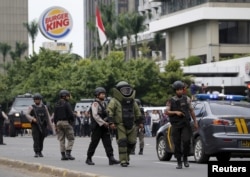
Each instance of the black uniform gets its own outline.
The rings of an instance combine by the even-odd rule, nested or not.
[[[94,164],[91,159],[94,154],[97,147],[99,143],[100,139],[101,139],[106,152],[106,154],[109,159],[109,165],[117,164],[120,162],[116,160],[115,161],[114,157],[112,145],[110,132],[108,128],[103,125],[103,123],[107,121],[106,105],[105,102],[98,99],[96,99],[91,106],[90,114],[91,116],[91,130],[92,128],[91,140],[87,153],[87,158],[86,163],[89,165],[94,165]]]
[[[36,118],[37,119],[37,123],[32,122],[31,124],[32,128],[32,132],[33,142],[34,140],[33,148],[36,154],[38,153],[39,156],[43,156],[41,153],[43,149],[44,138],[47,136],[48,130],[47,131],[48,119],[49,119],[45,105],[42,104],[41,106],[33,105],[32,106],[33,109],[31,110],[30,115]]]
[[[184,95],[183,95],[179,98],[176,96],[172,97],[170,101],[170,110],[173,111],[179,111],[183,112],[185,116],[181,117],[180,117],[176,115],[169,116],[171,124],[172,124],[172,135],[175,147],[175,156],[179,162],[182,156],[187,157],[190,151],[190,140],[192,135],[191,131],[190,120],[190,112],[189,114],[190,105],[188,102],[188,97]],[[183,142],[183,152],[181,146],[181,145]]]

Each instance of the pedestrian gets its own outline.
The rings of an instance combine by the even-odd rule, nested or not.
[[[60,146],[61,156],[62,154],[61,160],[75,160],[75,157],[72,156],[71,153],[74,143],[75,138],[74,135],[73,125],[74,121],[74,117],[73,112],[71,106],[69,102],[70,96],[70,92],[66,90],[61,90],[59,93],[59,97],[60,97],[59,101],[55,104],[54,113],[54,121],[59,142],[60,142]],[[67,147],[65,141],[67,138]]]
[[[117,140],[119,153],[119,157],[121,164],[122,167],[127,167],[129,164],[129,160],[130,160],[129,156],[136,143],[136,124],[137,124],[141,127],[143,127],[143,121],[141,118],[140,108],[139,107],[135,101],[135,91],[128,83],[124,81],[120,81],[113,89],[113,97],[110,101],[107,108],[109,116],[110,122],[110,127],[113,129],[117,128],[117,137],[116,135]]]
[[[91,126],[90,112],[89,111],[85,111],[84,115],[85,113],[84,122],[84,138],[86,136],[90,137],[91,133],[91,131],[90,124]]]
[[[81,136],[80,133],[80,131],[81,121],[77,111],[75,111],[73,112],[74,116],[74,136],[76,137],[77,136]]]
[[[144,114],[145,116],[144,110],[141,104],[141,101],[137,99],[135,99],[140,109],[143,123],[142,125],[144,126],[140,127],[140,125],[136,124],[136,128],[137,136],[139,140],[139,153],[137,154],[142,155],[143,155],[144,143],[144,138],[145,130],[144,125],[145,121],[145,117]],[[135,151],[136,145],[135,145],[130,154],[133,155],[135,155]]]
[[[117,164],[121,163],[119,161],[114,158],[113,148],[112,146],[111,137],[109,129],[108,117],[107,116],[105,99],[106,95],[106,90],[102,87],[97,87],[94,92],[95,99],[91,106],[90,112],[91,120],[92,118],[91,124],[92,132],[91,137],[91,141],[90,143],[87,151],[87,155],[86,164],[91,165],[95,165],[95,164],[92,160],[92,156],[93,156],[98,145],[101,139],[106,152],[106,154],[109,160],[109,165]]]
[[[0,104],[0,145],[5,145],[7,144],[3,142],[3,130],[4,120],[8,120],[8,116],[3,112],[5,111],[2,111],[2,107]]]
[[[172,135],[175,148],[174,151],[175,157],[177,160],[177,169],[181,169],[182,167],[182,159],[183,157],[183,162],[185,167],[189,167],[188,156],[190,152],[190,141],[192,136],[192,132],[190,124],[191,116],[194,122],[194,126],[197,130],[198,126],[196,119],[193,108],[191,104],[191,99],[187,96],[183,94],[184,84],[180,81],[175,81],[172,86],[175,92],[175,96],[172,97],[168,103],[167,112],[169,116],[171,125],[172,125]],[[183,148],[181,147],[183,144]]]
[[[193,80],[190,86],[191,100],[195,100],[195,96],[198,90],[198,86],[196,85],[194,81]]]
[[[34,157],[36,158],[39,157],[43,157],[42,150],[43,150],[44,140],[45,138],[48,134],[48,127],[54,133],[52,123],[50,117],[50,115],[48,111],[47,106],[42,103],[42,95],[39,93],[35,93],[33,96],[34,104],[30,106],[29,107],[25,115],[26,115],[26,117],[31,123],[32,132],[33,144],[33,149],[35,153]]]
[[[158,130],[160,126],[160,115],[157,110],[153,110],[151,115],[151,119],[152,131],[152,137],[155,137]]]
[[[149,113],[148,112],[147,110],[145,113],[145,121],[144,125],[145,129],[145,133],[147,137],[151,137],[152,136],[151,131],[151,117]]]

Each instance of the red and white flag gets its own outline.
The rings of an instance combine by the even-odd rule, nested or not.
[[[96,7],[96,26],[98,30],[99,38],[101,46],[102,45],[107,41],[107,38],[105,33],[105,29],[102,21],[101,14],[97,6]]]

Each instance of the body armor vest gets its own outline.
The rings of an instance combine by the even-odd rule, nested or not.
[[[60,101],[56,103],[55,107],[55,111],[57,114],[57,118],[58,116],[59,120],[68,120],[67,114],[65,110],[65,106],[66,102],[61,100]]]
[[[106,105],[104,101],[104,106],[100,101],[96,100],[94,101],[97,102],[99,105],[97,114],[98,114],[103,120],[108,121],[104,119],[107,118]],[[92,113],[92,109],[90,109],[91,123],[92,130],[93,129],[97,128],[96,127],[96,126],[100,126],[99,125],[95,120],[93,117]],[[91,106],[92,108],[92,105]]]
[[[175,97],[171,98],[171,106],[170,110],[173,111],[179,111],[183,113],[185,115],[181,117],[180,117],[176,115],[169,116],[171,124],[176,125],[186,125],[184,124],[189,123],[190,119],[189,106],[187,99],[187,96],[183,95],[181,98],[177,99]]]
[[[134,103],[134,99],[130,98],[124,98],[122,102],[122,117],[124,125],[126,129],[131,129],[133,127],[134,123],[134,108],[133,110]]]
[[[44,105],[41,106],[43,107],[39,107],[35,105],[31,106],[33,107],[33,112],[30,114],[34,116],[34,115],[38,116],[39,120],[40,118],[40,123],[43,125],[47,125],[47,121],[48,119],[46,110]]]

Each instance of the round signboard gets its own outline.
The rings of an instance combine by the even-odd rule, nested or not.
[[[67,34],[68,35],[72,28],[73,22],[72,18],[70,14],[67,10],[63,8],[58,6],[53,6],[55,7],[51,7],[45,10],[40,17],[39,22],[39,28],[42,34],[47,38],[52,40],[56,40],[64,38]]]

